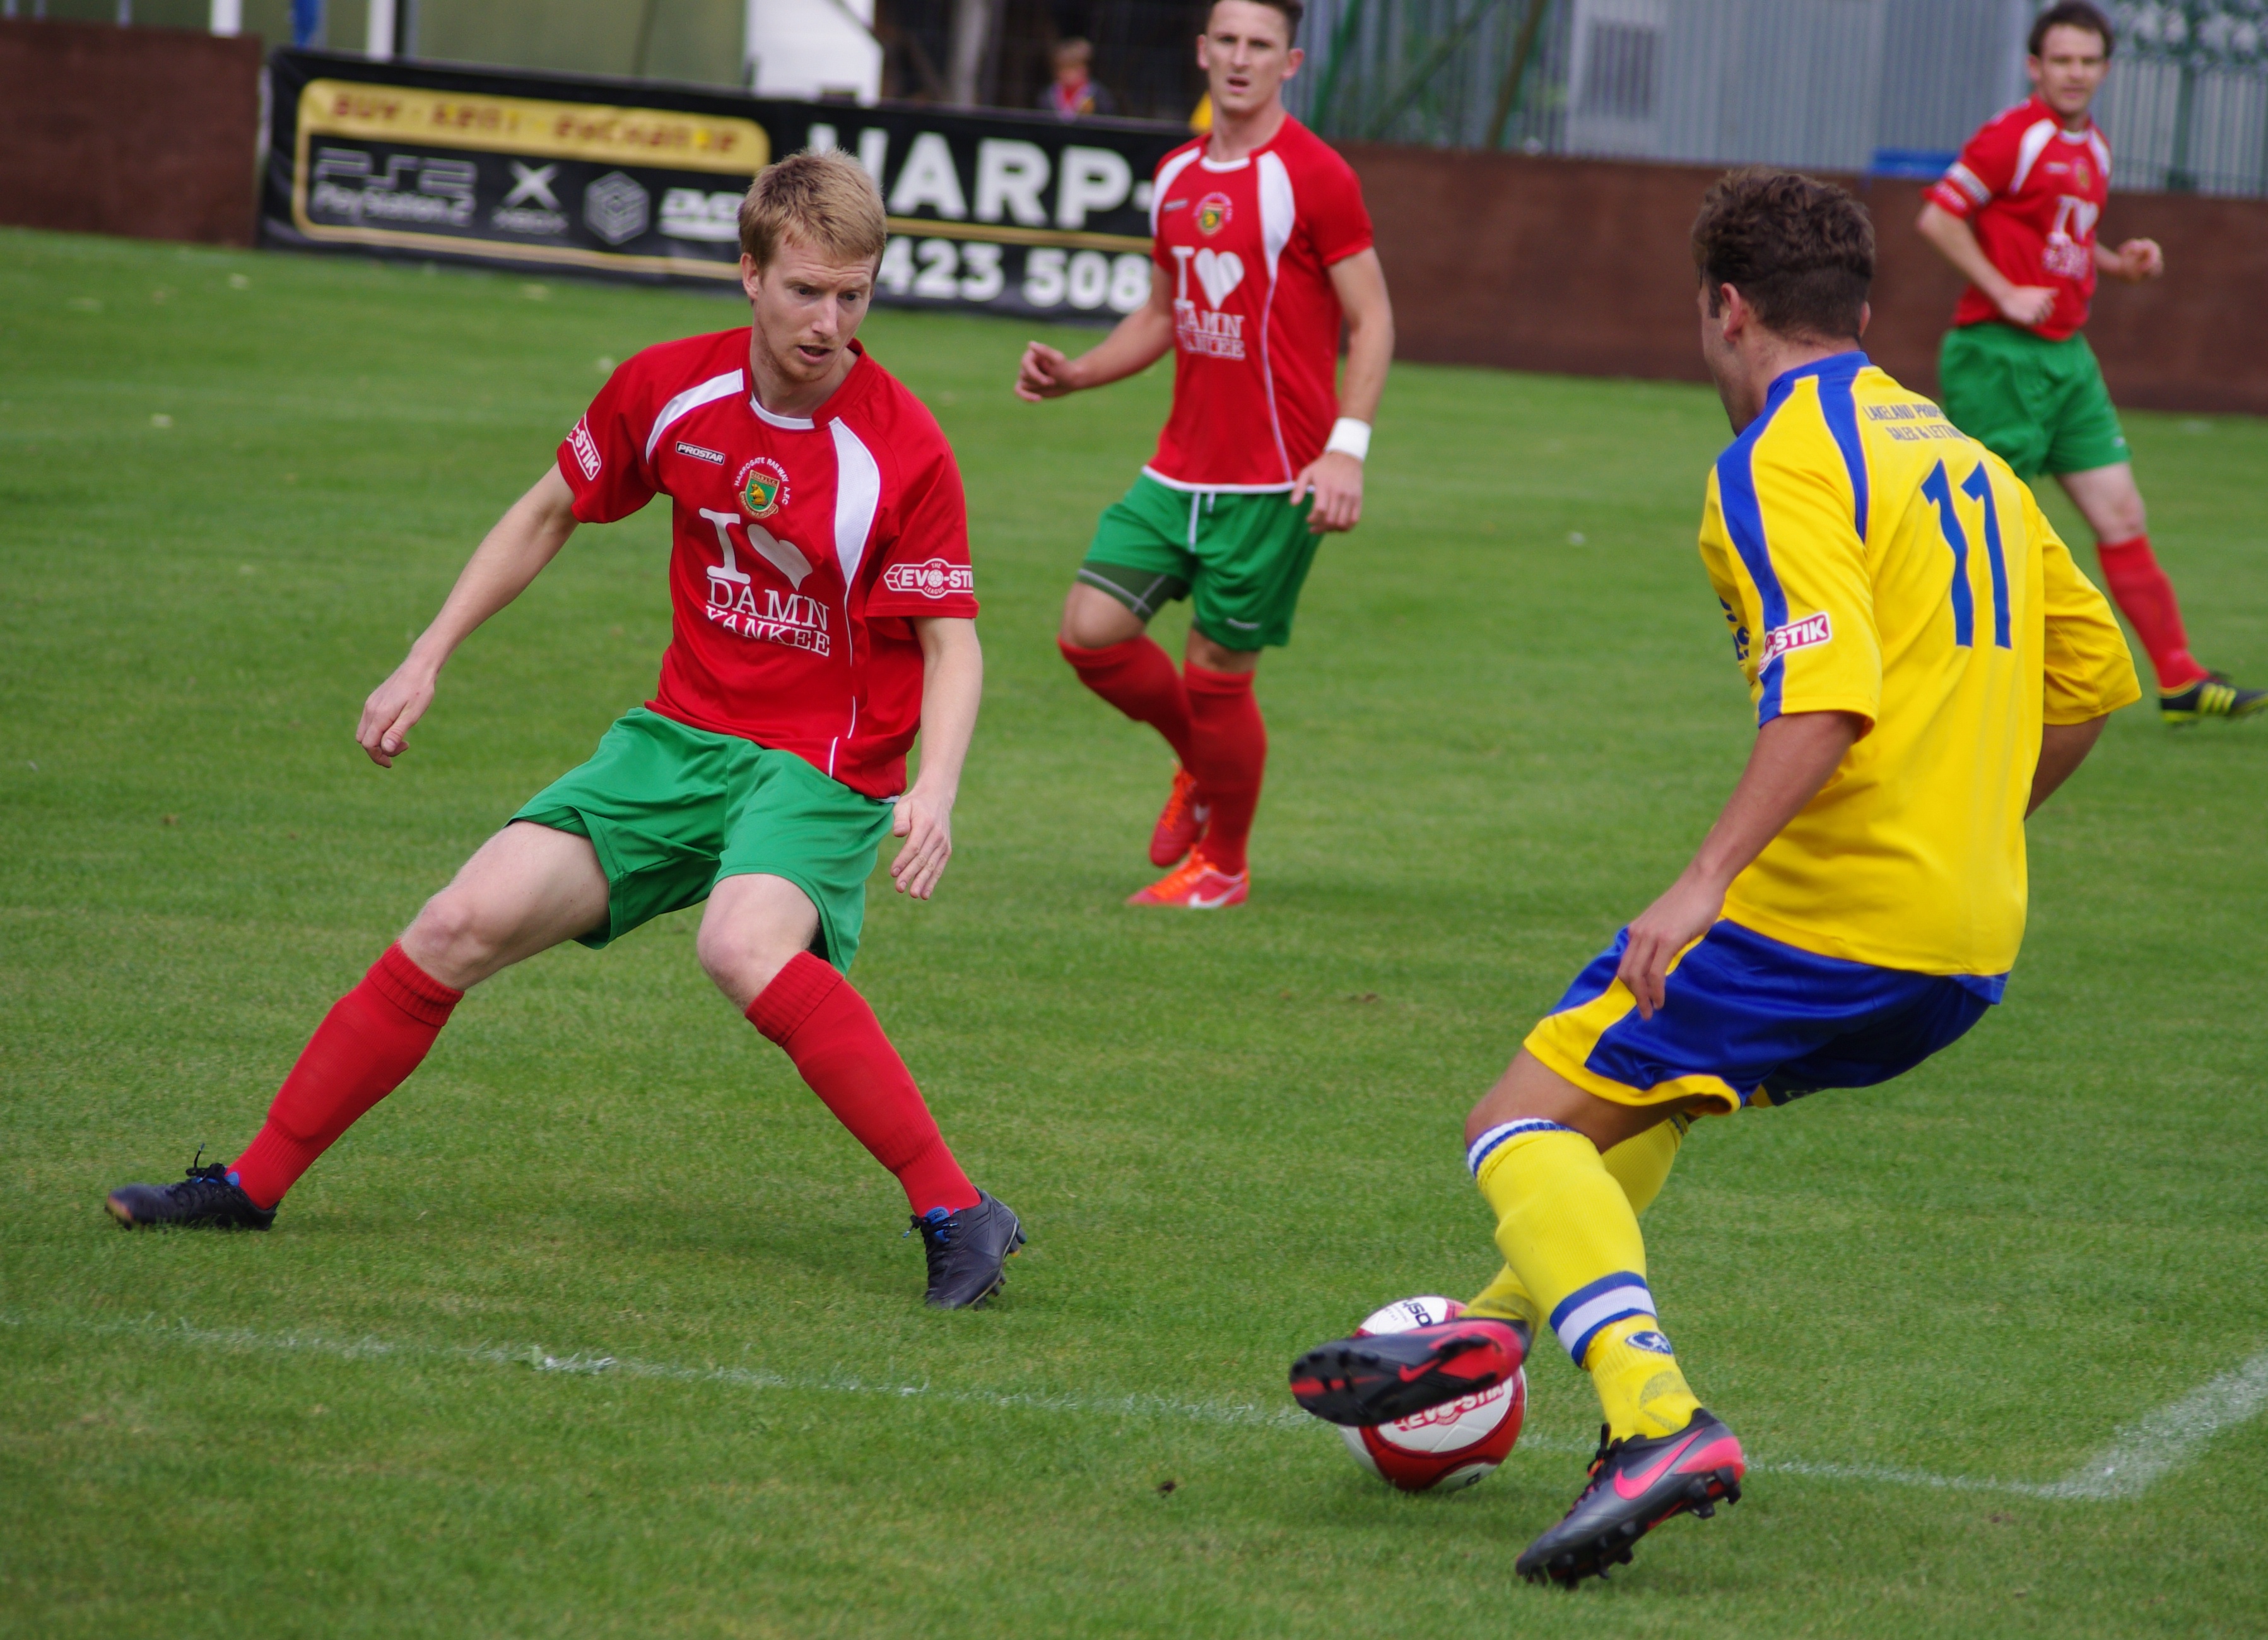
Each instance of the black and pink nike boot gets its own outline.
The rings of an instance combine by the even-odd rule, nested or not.
[[[1290,1370],[1290,1391],[1305,1410],[1329,1422],[1357,1429],[1395,1422],[1509,1381],[1521,1369],[1528,1348],[1528,1332],[1517,1322],[1468,1315],[1402,1332],[1349,1337],[1317,1347],[1298,1358]]]
[[[1697,1409],[1683,1429],[1658,1437],[1630,1437],[1609,1442],[1604,1428],[1587,1484],[1565,1518],[1527,1548],[1515,1564],[1519,1574],[1531,1582],[1553,1581],[1572,1588],[1587,1576],[1604,1577],[1609,1566],[1629,1562],[1636,1540],[1677,1514],[1688,1511],[1705,1518],[1713,1515],[1717,1503],[1738,1503],[1746,1465],[1740,1444],[1729,1428],[1705,1409]]]

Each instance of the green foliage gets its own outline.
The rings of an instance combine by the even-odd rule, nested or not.
[[[350,740],[358,705],[617,358],[740,315],[709,296],[9,233],[0,236],[0,1635],[2257,1635],[2268,1429],[2242,1426],[2138,1503],[2082,1503],[1791,1474],[1807,1461],[2051,1481],[2132,1422],[2263,1348],[2268,1112],[2258,1094],[2268,725],[2168,733],[2138,709],[2033,827],[2036,921],[2009,1001],[1962,1045],[1894,1086],[1700,1127],[1649,1227],[1653,1280],[1695,1381],[1763,1466],[1739,1509],[1665,1528],[1613,1584],[1571,1598],[1514,1585],[1510,1559],[1573,1495],[1596,1408],[1563,1360],[1536,1363],[1530,1436],[1498,1476],[1448,1500],[1388,1495],[1282,1393],[1290,1356],[1398,1295],[1476,1289],[1496,1262],[1456,1141],[1462,1112],[1580,964],[1674,875],[1730,785],[1747,738],[1742,693],[1691,544],[1704,467],[1726,434],[1705,389],[1401,367],[1387,398],[1363,529],[1325,548],[1294,644],[1262,674],[1275,752],[1248,909],[1188,919],[1123,910],[1169,766],[1160,748],[1082,692],[1052,650],[1054,611],[1094,518],[1150,449],[1165,378],[1037,409],[1005,391],[1024,331],[993,321],[880,314],[867,339],[936,409],[967,468],[991,679],[943,897],[915,907],[880,883],[858,973],[976,1177],[1025,1215],[1035,1240],[990,1311],[926,1314],[900,1195],[699,975],[685,916],[594,955],[571,946],[494,980],[464,1006],[426,1067],[315,1170],[267,1237],[122,1236],[99,1210],[103,1189],[240,1147],[312,1023],[477,841],[648,691],[668,627],[661,511],[579,536],[527,595],[466,646],[399,768],[372,768]],[[2200,654],[2250,680],[2268,672],[2256,516],[2268,427],[2135,416],[2129,431]]]

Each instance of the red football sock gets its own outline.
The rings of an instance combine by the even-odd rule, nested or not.
[[[1187,762],[1211,809],[1202,849],[1207,860],[1220,871],[1234,875],[1247,869],[1247,841],[1261,791],[1268,746],[1264,724],[1253,691],[1254,674],[1215,672],[1189,663],[1184,670],[1191,714],[1191,750]]]
[[[2208,676],[2207,670],[2191,654],[2176,593],[2156,560],[2146,534],[2120,543],[2098,543],[2099,558],[2109,593],[2136,632],[2151,659],[2162,693],[2176,693]]]
[[[1167,740],[1185,768],[1191,767],[1191,707],[1182,678],[1167,653],[1145,634],[1100,649],[1080,648],[1058,639],[1061,651],[1088,688],[1134,720],[1152,725]]]
[[[235,1180],[257,1206],[272,1208],[312,1164],[357,1119],[407,1078],[423,1060],[463,994],[425,973],[395,945],[390,945],[357,985],[332,1006],[273,1100],[263,1127],[231,1169]]]
[[[832,966],[806,951],[792,958],[747,1008],[747,1017],[765,1037],[783,1047],[806,1081],[842,1124],[901,1182],[915,1215],[940,1206],[952,1212],[977,1204],[978,1193],[948,1149],[908,1068],[885,1035],[867,1002]]]

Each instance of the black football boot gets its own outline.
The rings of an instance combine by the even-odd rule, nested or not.
[[[939,1208],[912,1218],[910,1233],[921,1235],[927,1265],[928,1282],[925,1303],[932,1308],[954,1309],[980,1306],[1005,1284],[1004,1262],[1020,1250],[1027,1239],[1017,1215],[1006,1206],[981,1190],[977,1204],[949,1214]]]
[[[1609,1567],[1631,1560],[1631,1547],[1639,1537],[1681,1512],[1712,1517],[1717,1503],[1738,1503],[1746,1459],[1730,1428],[1705,1409],[1697,1409],[1683,1429],[1658,1437],[1630,1437],[1610,1442],[1603,1427],[1589,1481],[1566,1517],[1528,1547],[1515,1563],[1518,1573],[1530,1582],[1553,1581],[1572,1588],[1587,1576],[1606,1577]]]
[[[227,1167],[218,1164],[199,1166],[194,1163],[182,1181],[168,1186],[136,1184],[122,1186],[107,1193],[106,1208],[122,1227],[170,1226],[196,1228],[268,1230],[276,1220],[275,1209],[260,1209],[239,1186],[229,1180]]]
[[[1311,1349],[1294,1362],[1290,1371],[1290,1391],[1302,1407],[1317,1417],[1347,1427],[1369,1427],[1394,1422],[1509,1381],[1523,1364],[1530,1341],[1528,1329],[1519,1322],[1469,1315],[1403,1332],[1344,1338]]]
[[[2191,727],[2210,718],[2238,720],[2268,712],[2268,691],[2238,688],[2223,674],[2216,672],[2176,693],[2159,696],[2162,720],[2171,727]]]

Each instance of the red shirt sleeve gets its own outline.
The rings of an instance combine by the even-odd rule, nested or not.
[[[2021,145],[2021,122],[2002,117],[1988,123],[1976,133],[1944,176],[1926,193],[1926,198],[1957,218],[1967,218],[2012,183]]]
[[[976,618],[980,608],[975,595],[964,492],[955,461],[943,436],[932,423],[926,439],[905,436],[913,431],[906,427],[892,443],[903,463],[904,484],[884,512],[879,573],[865,605],[870,617]]]
[[[1335,152],[1329,152],[1325,163],[1316,165],[1300,189],[1299,211],[1312,244],[1327,267],[1373,247],[1373,225],[1363,200],[1359,182],[1351,167]]]
[[[573,511],[578,521],[593,523],[614,521],[638,511],[660,488],[643,448],[643,434],[654,417],[637,357],[618,367],[559,447],[556,462],[574,494]]]

